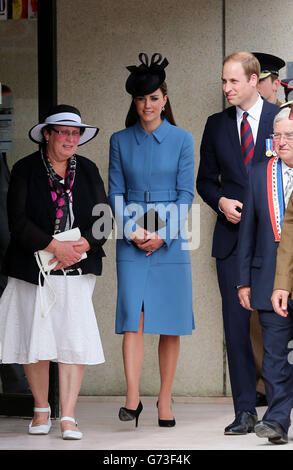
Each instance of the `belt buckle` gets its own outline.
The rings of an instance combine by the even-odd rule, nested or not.
[[[144,191],[144,202],[146,202],[146,203],[150,201],[150,192],[151,191],[148,190]]]

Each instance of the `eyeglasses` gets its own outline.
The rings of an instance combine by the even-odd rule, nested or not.
[[[52,128],[52,130],[61,136],[65,138],[65,137],[69,137],[71,136],[75,138],[80,137],[80,131],[74,130],[75,131],[63,130],[58,130],[54,128]]]
[[[274,139],[276,142],[280,141],[282,137],[288,142],[293,142],[293,132],[291,133],[283,133],[285,134],[277,133],[271,134],[271,136],[270,137]]]

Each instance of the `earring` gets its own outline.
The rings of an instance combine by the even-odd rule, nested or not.
[[[162,108],[162,112],[165,112],[165,107],[163,106]]]

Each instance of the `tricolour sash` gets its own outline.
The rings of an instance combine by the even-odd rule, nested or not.
[[[271,158],[268,164],[267,169],[267,187],[268,203],[271,222],[272,227],[276,243],[280,241],[281,230],[284,214],[284,204],[283,193],[281,160],[277,155],[275,158]]]

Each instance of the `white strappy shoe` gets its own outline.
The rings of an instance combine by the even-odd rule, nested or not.
[[[51,426],[51,421],[50,417],[51,415],[51,411],[50,406],[47,408],[37,408],[35,407],[33,411],[36,412],[45,412],[49,413],[48,417],[47,424],[38,425],[36,426],[32,426],[33,421],[33,419],[29,425],[29,434],[38,435],[45,435],[49,433]]]
[[[71,430],[70,431],[69,429],[62,432],[62,438],[65,440],[77,440],[82,439],[83,435],[83,433],[79,431]],[[61,418],[60,422],[65,421],[69,421],[73,422],[77,427],[77,422],[74,418],[65,416]]]

